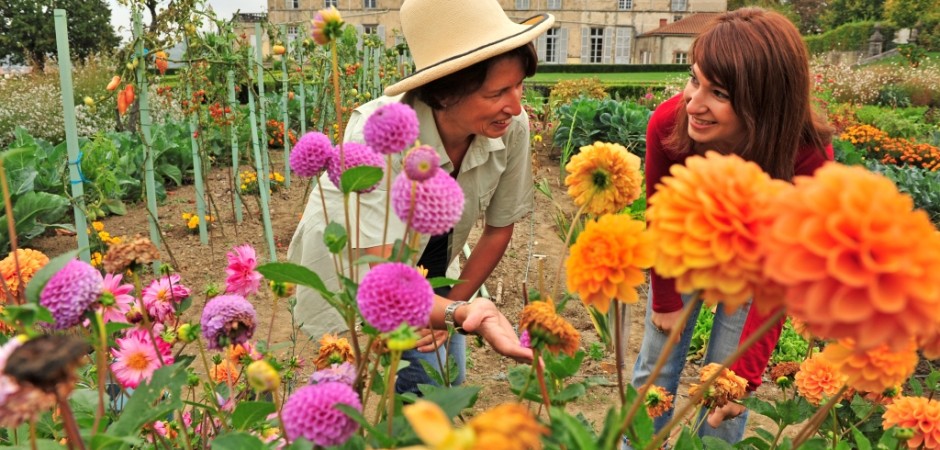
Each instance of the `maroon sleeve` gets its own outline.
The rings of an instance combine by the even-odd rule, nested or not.
[[[676,112],[680,102],[681,93],[666,101],[657,108],[650,119],[647,130],[647,145],[645,167],[647,200],[655,193],[657,185],[661,178],[668,175],[670,167],[677,162],[664,152],[663,142],[675,125],[676,119]],[[653,311],[661,313],[673,312],[682,309],[683,303],[681,297],[676,290],[674,279],[661,278],[655,271],[651,269],[651,293],[653,301]]]
[[[785,320],[783,318],[776,324],[733,364],[731,368],[734,372],[748,381],[748,390],[754,391],[762,384],[762,377],[781,333]],[[831,144],[825,148],[825,155],[817,149],[810,147],[802,147],[798,153],[795,168],[795,175],[811,175],[827,161],[833,159],[833,149]],[[751,307],[746,319],[740,340],[742,342],[757,331],[757,329],[776,311],[772,311],[767,314],[761,314],[756,307]]]

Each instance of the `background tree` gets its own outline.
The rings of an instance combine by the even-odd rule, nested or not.
[[[917,22],[929,12],[940,6],[940,2],[933,0],[886,0],[884,7],[884,15],[886,19],[891,21],[899,27],[904,28],[916,26]]]
[[[818,34],[822,32],[821,17],[828,7],[828,1],[824,0],[794,0],[789,3],[794,13],[798,18],[796,24],[802,35],[807,35]]]
[[[9,58],[10,62],[17,64],[23,63],[31,65],[35,71],[43,71],[48,57],[55,57],[56,49],[54,18],[53,11],[58,8],[65,9],[68,13],[68,25],[69,43],[72,57],[81,61],[98,52],[109,52],[120,42],[110,24],[111,11],[105,0],[1,0],[0,5],[0,59]]]
[[[826,11],[821,17],[820,24],[823,31],[828,31],[846,23],[870,20],[878,21],[884,19],[884,0],[829,0]]]

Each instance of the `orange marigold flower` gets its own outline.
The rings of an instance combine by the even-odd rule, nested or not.
[[[700,381],[704,383],[710,378],[720,369],[721,371],[715,380],[702,397],[702,403],[708,408],[719,408],[732,401],[742,398],[746,395],[747,380],[742,377],[738,376],[735,372],[716,363],[711,363],[703,367],[700,376]],[[689,391],[689,396],[696,396],[701,389],[701,385],[697,384],[691,384]]]
[[[619,212],[640,197],[643,177],[640,169],[641,159],[619,144],[596,142],[594,144],[581,147],[580,152],[572,157],[565,168],[568,173],[564,181],[568,188],[568,193],[579,207],[584,205],[588,212],[597,216]]]
[[[940,448],[940,402],[922,397],[901,397],[894,400],[892,404],[887,406],[883,416],[883,426],[885,430],[895,426],[914,430],[914,436],[907,441],[908,448],[913,449],[917,448],[934,449]]]
[[[470,420],[468,427],[474,431],[475,438],[472,450],[488,450],[492,449],[511,450],[538,450],[542,449],[541,436],[548,433],[548,429],[539,423],[529,409],[519,403],[505,403],[492,408],[476,416]]]
[[[15,301],[19,301],[19,289],[22,283],[23,288],[27,284],[38,271],[48,263],[49,259],[46,255],[39,251],[30,249],[16,249],[16,261],[14,261],[14,254],[11,252],[7,257],[0,261],[0,274],[10,291]],[[6,295],[0,294],[0,304],[6,303]],[[17,275],[17,264],[19,268],[19,278]]]
[[[580,344],[580,333],[568,322],[556,313],[555,307],[550,298],[545,301],[535,301],[530,303],[524,308],[521,318],[521,327],[529,332],[533,348],[544,344],[550,353],[556,354],[562,352],[572,355],[576,352]]]
[[[218,383],[235,384],[239,378],[240,372],[237,366],[227,359],[223,359],[220,363],[214,366],[210,370],[210,374],[213,380]]]
[[[839,372],[847,377],[846,384],[859,391],[872,392],[882,392],[886,389],[904,382],[913,374],[919,359],[915,341],[910,339],[907,347],[899,352],[894,352],[886,345],[882,345],[870,350],[865,351],[857,350],[855,345],[849,338],[827,345],[823,352],[823,356],[832,362]]]
[[[836,395],[846,381],[846,376],[839,372],[831,361],[823,357],[821,353],[816,353],[811,357],[801,363],[799,372],[795,376],[795,382],[798,393],[814,406],[818,406],[823,399]]]
[[[667,411],[673,408],[673,402],[674,396],[668,392],[664,388],[654,385],[649,388],[646,395],[645,404],[650,419],[659,417]]]
[[[321,370],[329,367],[333,364],[340,364],[344,362],[354,363],[355,359],[354,353],[350,344],[346,338],[340,338],[335,334],[323,334],[319,342],[320,346],[317,357],[314,361],[317,370]]]
[[[777,218],[762,236],[762,244],[766,251],[765,274],[788,288],[785,297],[788,312],[805,323],[812,334],[827,339],[853,338],[859,350],[868,350],[886,343],[896,351],[906,348],[911,338],[929,334],[940,321],[940,236],[924,211],[915,211],[910,197],[900,193],[889,179],[860,167],[827,163],[811,177],[795,177],[795,188],[780,196],[770,208]]]
[[[651,267],[655,259],[655,244],[650,233],[646,232],[644,223],[633,219],[625,215],[605,215],[596,221],[588,221],[584,230],[580,233],[576,242],[571,248],[571,253],[566,262],[567,285],[569,289],[578,293],[585,305],[594,307],[602,313],[607,313],[612,297],[624,303],[635,303],[639,298],[635,287],[646,282],[646,276],[643,270]]]
[[[771,221],[766,206],[774,195],[789,187],[785,182],[774,180],[755,163],[746,161],[735,155],[721,155],[716,152],[708,152],[705,157],[693,156],[687,159],[685,165],[673,165],[670,171],[671,176],[664,177],[651,198],[647,216],[658,247],[655,269],[663,277],[676,278],[676,287],[682,292],[702,291],[702,297],[710,306],[720,301],[730,310],[735,310],[753,296],[757,287],[766,284],[762,271],[762,256],[758,244],[759,227]]]

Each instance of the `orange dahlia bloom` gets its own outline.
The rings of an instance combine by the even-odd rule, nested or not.
[[[748,162],[735,155],[721,155],[715,152],[709,152],[704,156],[690,156],[684,165],[673,165],[670,171],[671,176],[664,177],[651,198],[647,216],[658,247],[655,268],[658,274],[668,278],[676,278],[677,290],[687,293],[702,289],[702,297],[710,306],[720,301],[732,312],[753,296],[755,289],[767,283],[762,275],[762,257],[758,244],[759,228],[770,221],[766,206],[772,197],[789,186],[783,181],[774,180],[755,163]]]
[[[674,396],[668,392],[664,388],[654,385],[649,388],[646,395],[645,404],[650,419],[659,417],[667,411],[673,408],[673,402]]]
[[[354,353],[350,344],[346,338],[340,338],[335,334],[324,334],[319,342],[320,346],[317,357],[314,361],[317,370],[321,370],[329,367],[333,364],[340,364],[344,362],[354,363],[355,359]]]
[[[719,408],[732,401],[742,398],[746,395],[747,380],[739,376],[733,371],[727,368],[722,368],[720,364],[715,363],[711,363],[703,367],[700,376],[700,381],[704,383],[710,378],[720,369],[721,371],[718,376],[702,397],[702,403],[708,408]],[[696,396],[701,389],[701,385],[695,384],[691,384],[689,391],[689,396]]]
[[[605,215],[596,221],[588,221],[584,230],[580,233],[576,242],[571,248],[571,253],[566,262],[567,285],[570,290],[578,293],[585,305],[594,307],[602,313],[607,313],[612,297],[624,303],[635,303],[639,298],[635,287],[646,282],[646,276],[643,270],[651,267],[655,259],[655,244],[650,233],[646,232],[644,223],[623,215]]]
[[[765,269],[767,276],[788,287],[785,299],[788,312],[805,323],[812,334],[827,339],[853,338],[859,350],[868,350],[887,343],[895,352],[906,348],[911,338],[930,334],[940,321],[940,237],[924,211],[915,211],[910,197],[900,193],[889,179],[860,167],[827,163],[811,177],[795,177],[795,188],[780,196],[770,208],[777,217],[761,239],[766,252]]]
[[[827,345],[823,352],[823,356],[834,364],[838,371],[847,377],[846,384],[859,391],[872,392],[883,392],[888,388],[904,382],[913,374],[919,359],[915,342],[911,340],[906,348],[899,352],[894,352],[886,345],[882,345],[870,350],[864,351],[856,350],[855,345],[849,338]]]
[[[235,384],[239,378],[240,372],[237,366],[227,359],[223,359],[220,363],[214,366],[210,370],[210,375],[215,382],[220,383]]]
[[[0,274],[12,294],[15,301],[19,301],[19,289],[21,285],[25,288],[25,286],[39,270],[47,264],[49,259],[46,255],[39,251],[30,249],[16,249],[16,261],[14,261],[14,254],[11,252],[7,257],[0,261]],[[5,295],[0,295],[0,304],[5,303],[7,299]],[[17,263],[19,267],[19,278],[17,275]]]
[[[565,183],[568,188],[568,193],[579,207],[586,205],[586,210],[595,216],[618,213],[640,196],[643,178],[640,168],[641,160],[620,144],[596,142],[592,145],[582,146],[578,154],[574,155],[565,167],[568,174],[565,179]]]
[[[416,449],[467,449],[472,447],[474,439],[474,433],[470,427],[455,429],[444,411],[435,403],[422,399],[418,399],[412,404],[404,406],[402,410],[403,414],[420,440],[425,443],[428,447],[416,447]]]
[[[549,430],[538,422],[532,412],[522,404],[514,403],[504,403],[481,413],[470,420],[468,427],[474,431],[475,438],[472,450],[489,450],[493,449],[512,450],[538,450],[542,449],[541,436],[547,434]]]
[[[908,448],[913,449],[917,448],[934,449],[940,448],[940,402],[922,397],[899,397],[892,404],[887,406],[883,416],[883,426],[885,430],[895,426],[914,430],[914,436],[907,441]]]
[[[812,357],[802,362],[799,371],[794,378],[798,393],[813,405],[818,406],[822,400],[836,395],[841,388],[846,382],[846,376],[839,372],[833,363],[827,359],[820,353],[815,353]]]
[[[940,359],[940,332],[935,332],[927,336],[919,337],[918,344],[925,357],[931,360]]]
[[[548,351],[554,354],[562,352],[572,356],[578,350],[580,343],[580,333],[568,322],[556,313],[555,307],[552,301],[549,299],[545,301],[535,301],[528,304],[523,310],[521,317],[521,327],[529,332],[533,348],[544,344]]]

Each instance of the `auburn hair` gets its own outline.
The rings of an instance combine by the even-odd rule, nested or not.
[[[725,13],[713,20],[693,42],[689,59],[708,80],[721,86],[729,92],[732,108],[741,121],[745,132],[739,148],[727,149],[715,149],[725,153],[734,153],[759,165],[774,178],[789,180],[793,177],[796,154],[802,146],[810,145],[821,153],[830,142],[832,131],[825,119],[814,111],[811,98],[812,81],[810,73],[808,52],[796,27],[782,14],[755,7],[748,7]],[[694,151],[693,142],[688,134],[688,116],[685,108],[686,100],[683,95],[677,113],[676,126],[665,142],[667,150],[675,156],[681,156]]]

